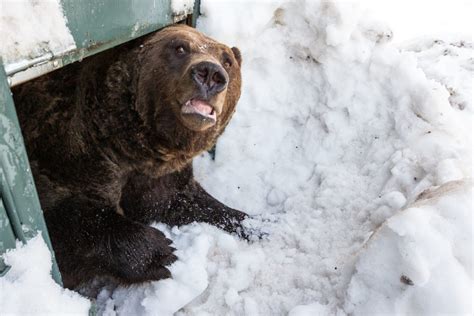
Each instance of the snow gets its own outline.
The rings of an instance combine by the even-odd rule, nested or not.
[[[369,12],[369,13],[388,23],[390,27],[395,32],[394,41],[400,43],[413,38],[425,35],[445,36],[451,34],[461,34],[466,38],[472,38],[472,32],[474,25],[472,14],[474,8],[472,0],[382,0],[355,0],[363,3]]]
[[[25,63],[25,60],[31,60],[48,54],[59,55],[71,50],[75,48],[75,42],[69,30],[66,25],[67,21],[63,13],[61,5],[59,0],[47,0],[43,1],[31,0],[2,0],[0,3],[0,37],[2,40],[0,47],[0,55],[5,65],[16,63]]]
[[[388,219],[374,235],[359,255],[348,289],[345,310],[356,315],[398,314],[403,315],[467,314],[472,308],[471,294],[472,288],[472,259],[470,246],[472,237],[472,200],[473,188],[471,183],[457,182],[449,182],[403,211]],[[400,281],[402,277],[411,280],[410,285]]]
[[[202,16],[198,21],[198,28],[212,37],[241,49],[243,57],[243,92],[236,114],[218,143],[215,161],[205,154],[194,161],[196,178],[211,194],[225,203],[254,215],[245,225],[262,237],[246,242],[208,225],[198,223],[178,228],[155,224],[173,240],[179,261],[171,266],[172,279],[124,288],[104,289],[97,299],[99,313],[106,315],[346,315],[407,314],[411,315],[472,314],[472,182],[472,101],[473,47],[469,39],[454,37],[420,39],[397,46],[391,40],[397,35],[385,24],[374,20],[356,3],[312,0],[247,2],[204,0],[201,6]]]
[[[100,312],[106,315],[113,315],[116,313],[123,315],[144,314],[153,315],[170,315],[184,306],[190,301],[205,290],[208,285],[206,270],[206,257],[210,247],[210,239],[200,226],[194,225],[190,225],[180,228],[175,227],[171,231],[164,225],[155,226],[165,232],[168,238],[173,238],[175,247],[179,249],[176,254],[181,259],[170,268],[173,278],[158,282],[152,282],[144,286],[117,289],[110,298],[110,293],[106,292],[102,293],[99,299],[99,306],[104,306]]]
[[[51,255],[40,234],[32,239],[25,246],[18,242],[16,249],[8,252],[4,255],[5,263],[11,267],[7,274],[0,278],[0,311],[2,315],[87,315],[90,305],[89,301],[73,291],[61,288],[51,277]]]
[[[298,306],[292,309],[288,314],[288,316],[307,316],[324,315],[328,315],[329,311],[325,306],[318,303],[312,303],[314,304],[304,305]]]
[[[191,13],[193,11],[194,5],[194,0],[171,0],[171,8],[172,12],[178,15]]]

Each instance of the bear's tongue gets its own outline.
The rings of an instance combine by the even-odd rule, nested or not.
[[[206,102],[201,100],[192,99],[188,101],[187,101],[183,107],[182,110],[183,113],[195,113],[203,115],[203,116],[212,117],[214,116],[214,112],[212,107],[207,103]]]

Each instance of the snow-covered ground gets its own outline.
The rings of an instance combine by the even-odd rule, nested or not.
[[[473,46],[469,38],[424,38],[398,46],[391,43],[392,31],[382,23],[376,22],[354,3],[318,1],[235,1],[203,0],[198,28],[216,39],[239,47],[243,54],[243,94],[234,118],[219,142],[215,162],[206,154],[195,160],[196,177],[210,193],[230,206],[243,210],[255,217],[246,224],[264,238],[248,243],[208,225],[196,224],[173,229],[156,223],[174,242],[179,260],[171,268],[173,279],[126,288],[104,289],[96,300],[99,312],[106,315],[347,315],[403,314],[408,315],[472,314],[472,136]],[[54,306],[66,305],[78,313],[84,312],[85,302],[66,291],[53,294]],[[20,273],[0,280],[0,291],[16,284]],[[13,306],[3,293],[0,297],[0,311],[17,312]],[[36,266],[28,258],[27,246],[9,254]],[[35,273],[45,275],[49,267],[43,263]],[[53,284],[36,286],[37,291],[51,290]],[[36,283],[21,282],[18,289]],[[26,274],[28,265],[23,262],[20,268]]]

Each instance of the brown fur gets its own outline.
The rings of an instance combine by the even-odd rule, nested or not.
[[[191,28],[182,25],[169,27],[148,37],[92,57],[13,89],[14,96],[41,202],[65,285],[72,288],[97,276],[108,276],[127,284],[169,277],[169,272],[164,266],[176,260],[168,240],[157,230],[144,225],[156,220],[172,225],[182,225],[196,220],[208,222],[232,232],[240,231],[240,221],[246,216],[241,212],[228,208],[208,195],[194,180],[192,174],[192,158],[213,146],[234,113],[241,89],[241,56],[237,48],[230,48],[207,37]],[[203,61],[215,64],[228,76],[227,87],[220,93],[203,95],[190,75],[194,66]],[[214,126],[194,126],[201,121],[189,121],[179,112],[186,100],[196,97],[206,100],[216,110],[217,120]],[[185,54],[177,54],[177,47],[184,47]]]

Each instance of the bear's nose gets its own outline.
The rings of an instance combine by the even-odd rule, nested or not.
[[[218,64],[205,61],[207,62],[201,62],[192,67],[191,71],[191,75],[193,79],[197,84],[202,93],[206,96],[212,96],[222,91],[226,88],[228,80],[228,76],[224,69]]]

